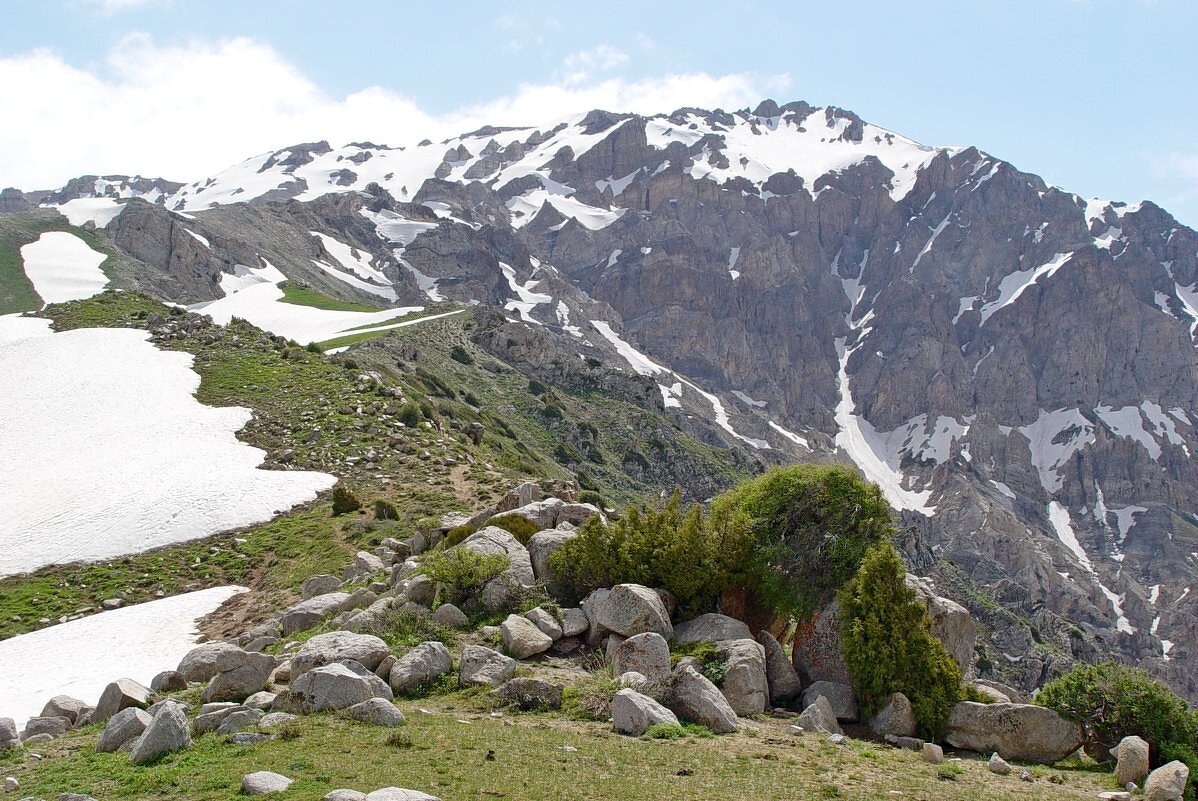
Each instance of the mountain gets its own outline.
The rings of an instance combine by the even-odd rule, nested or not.
[[[1198,235],[1155,205],[1083,200],[976,148],[930,148],[864,121],[848,110],[768,101],[735,113],[688,108],[650,117],[593,110],[545,130],[488,127],[442,142],[410,146],[301,144],[252,158],[195,183],[88,176],[53,192],[3,192],[0,207],[11,218],[54,214],[35,206],[52,205],[111,247],[116,285],[212,314],[219,321],[241,317],[285,336],[340,347],[348,328],[314,326],[279,313],[283,293],[299,288],[348,303],[408,308],[440,301],[498,306],[508,318],[474,330],[476,341],[541,381],[580,381],[578,365],[613,366],[649,393],[628,396],[706,443],[727,447],[747,466],[801,460],[854,462],[901,515],[908,562],[989,626],[975,669],[1032,687],[1072,660],[1111,656],[1149,669],[1195,700],[1198,678],[1187,666],[1198,654],[1198,462],[1198,364]],[[719,482],[695,480],[687,488],[699,499]]]

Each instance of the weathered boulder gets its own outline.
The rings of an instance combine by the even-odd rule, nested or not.
[[[1181,801],[1184,795],[1189,774],[1189,770],[1185,763],[1175,760],[1159,767],[1150,773],[1144,787],[1144,795],[1145,801]]]
[[[304,643],[291,659],[291,670],[292,680],[313,668],[347,659],[351,659],[360,663],[370,670],[376,669],[383,659],[390,654],[390,650],[384,641],[376,636],[345,631],[333,631],[313,637]]]
[[[250,696],[244,701],[244,705],[252,709],[256,709],[265,710],[270,708],[278,696],[277,692],[261,691]]]
[[[851,677],[843,660],[839,624],[839,602],[834,600],[807,620],[799,623],[796,629],[793,652],[793,665],[805,685],[820,681],[829,681],[844,684],[851,684]]]
[[[704,725],[716,733],[728,733],[736,730],[738,723],[736,714],[719,690],[712,682],[689,665],[680,665],[673,675],[671,683],[664,697],[665,705],[682,718]]]
[[[1149,744],[1141,738],[1135,735],[1124,737],[1111,752],[1117,761],[1115,772],[1117,783],[1120,787],[1125,787],[1130,781],[1142,786],[1150,770],[1150,751]]]
[[[559,507],[563,506],[563,502],[556,498],[549,498],[529,503],[508,511],[507,514],[523,517],[538,526],[543,530],[556,528]]]
[[[994,751],[1006,759],[1050,764],[1069,756],[1083,744],[1083,732],[1080,724],[1063,718],[1055,711],[1042,706],[1015,704],[986,704],[964,701],[956,704],[950,716],[944,738],[947,743],[957,748],[984,753]]]
[[[555,616],[548,610],[543,607],[537,607],[526,612],[524,616],[536,625],[544,634],[548,636],[554,641],[562,638],[563,634],[562,626]]]
[[[462,610],[452,604],[447,603],[439,606],[433,613],[431,617],[432,621],[437,624],[448,628],[459,629],[465,628],[469,626],[469,619]]]
[[[907,573],[905,579],[907,585],[915,589],[920,601],[924,604],[930,621],[932,634],[942,643],[958,664],[963,674],[967,674],[972,665],[974,650],[978,627],[967,609],[952,600],[937,596],[927,581]]]
[[[847,684],[827,681],[818,681],[806,688],[802,695],[802,704],[804,708],[815,702],[818,697],[825,697],[838,720],[844,722],[855,722],[858,717],[858,711],[852,687]]]
[[[815,701],[807,706],[800,715],[797,722],[799,726],[808,731],[832,734],[838,734],[842,733],[835,714],[826,696],[820,695]]]
[[[268,771],[257,771],[243,776],[241,787],[242,793],[248,795],[259,795],[282,792],[286,791],[295,780],[280,774]]]
[[[336,592],[342,583],[341,579],[329,574],[321,574],[310,577],[304,581],[301,587],[301,595],[303,600],[307,600],[314,597],[331,593]]]
[[[266,654],[241,651],[225,652],[216,661],[220,670],[203,690],[201,697],[202,702],[235,701],[239,702],[264,689],[277,663],[275,657]]]
[[[161,671],[152,678],[150,686],[153,691],[161,693],[178,691],[187,689],[188,683],[182,674],[175,670]]]
[[[126,708],[133,707],[143,708],[149,705],[154,695],[150,689],[129,678],[122,678],[110,683],[106,686],[92,715],[92,722],[102,722],[106,721],[119,711]]]
[[[465,645],[462,650],[459,668],[459,681],[465,685],[487,685],[496,687],[514,676],[517,666],[516,660],[485,647],[474,645]]]
[[[43,734],[53,736],[57,736],[69,731],[72,725],[70,719],[64,716],[43,717],[39,716],[29,719],[21,735],[22,740],[28,740],[32,737]]]
[[[535,534],[529,539],[527,547],[536,579],[545,584],[546,590],[552,595],[556,597],[560,590],[550,563],[550,557],[570,540],[577,536],[577,532],[558,529],[546,529]]]
[[[562,618],[562,629],[564,637],[576,637],[586,633],[590,626],[590,622],[585,612],[579,608],[566,608],[561,610]]]
[[[540,486],[530,481],[518,485],[506,494],[496,505],[495,509],[497,513],[507,512],[541,500],[543,496]]]
[[[0,751],[11,749],[18,749],[22,746],[15,721],[11,718],[4,718],[0,717]]]
[[[764,712],[768,705],[768,684],[764,648],[754,639],[723,640],[716,643],[717,653],[725,663],[724,678],[720,690],[736,714],[745,716]]]
[[[349,789],[336,789],[323,796],[321,801],[365,801],[367,795],[362,792]]]
[[[82,717],[93,712],[95,708],[81,700],[65,695],[59,695],[50,699],[44,706],[39,717],[66,717],[72,726],[77,725]]]
[[[564,524],[571,524],[579,527],[592,517],[603,518],[601,510],[592,504],[586,503],[565,503],[558,507],[555,526],[560,527]]]
[[[342,604],[349,598],[349,594],[345,592],[334,591],[309,598],[287,609],[280,617],[281,633],[285,636],[310,628],[322,622],[325,618],[339,612]]]
[[[193,733],[197,735],[216,730],[225,719],[234,712],[249,709],[245,706],[234,702],[214,702],[202,706],[192,723]]]
[[[407,584],[403,591],[403,596],[408,602],[429,610],[436,597],[437,589],[436,584],[427,574],[419,573],[407,580]]]
[[[917,723],[910,700],[903,693],[895,693],[888,696],[882,707],[868,722],[871,729],[880,736],[910,737],[916,733]]]
[[[631,672],[639,673],[652,685],[664,686],[669,680],[671,673],[671,664],[669,647],[666,639],[656,632],[646,632],[624,639],[616,646],[612,660],[613,675],[618,676]]]
[[[383,572],[387,567],[379,557],[367,551],[360,550],[355,555],[354,561],[345,569],[344,576],[345,580],[357,581],[367,578],[377,573]]]
[[[238,652],[242,650],[234,644],[225,642],[211,642],[202,644],[188,652],[180,662],[176,669],[188,682],[200,682],[209,680],[220,671],[217,666],[221,655],[230,652]]]
[[[1011,767],[998,753],[993,753],[987,763],[988,768],[993,774],[1005,776],[1011,774]]]
[[[186,713],[182,705],[175,703],[167,703],[160,707],[130,751],[130,761],[139,765],[147,764],[167,754],[184,749],[191,745],[191,740]]]
[[[342,710],[375,697],[390,699],[394,696],[389,686],[359,663],[351,662],[339,662],[312,669],[296,679],[291,685],[291,693],[301,710],[307,713],[325,710]]]
[[[526,711],[549,709],[560,709],[564,686],[533,678],[521,677],[508,680],[489,694],[500,702],[513,703],[520,709]]]
[[[675,714],[652,698],[631,689],[625,688],[616,692],[611,703],[613,726],[617,732],[633,736],[642,736],[650,726],[657,724],[679,724],[678,718]]]
[[[509,607],[514,587],[532,587],[535,583],[535,577],[527,549],[510,533],[498,527],[488,526],[472,534],[456,547],[472,551],[481,555],[502,555],[507,557],[510,563],[505,571],[486,585],[478,595],[478,600],[485,609],[492,612],[501,611]]]
[[[392,727],[402,725],[405,721],[405,716],[392,702],[383,698],[372,698],[347,708],[347,713],[351,718],[377,726]]]
[[[413,647],[409,652],[398,658],[392,666],[388,676],[388,682],[394,693],[401,693],[435,681],[441,676],[451,671],[453,666],[452,656],[442,642],[428,641]]]
[[[365,801],[441,801],[441,799],[419,791],[395,787],[387,787],[368,793]]]
[[[725,640],[751,639],[752,635],[748,626],[737,619],[716,613],[707,613],[674,627],[673,638],[680,646],[701,642],[719,642]]]
[[[297,719],[298,715],[284,712],[270,712],[261,719],[258,724],[259,729],[267,729]]]
[[[944,762],[944,757],[943,748],[939,745],[934,743],[926,742],[922,744],[922,757],[924,761],[933,764],[940,764]]]
[[[226,736],[239,732],[258,724],[265,715],[261,709],[243,708],[226,715],[216,730],[217,735]]]
[[[141,708],[131,707],[119,711],[109,719],[97,742],[95,750],[101,753],[111,753],[118,750],[129,741],[141,735],[152,720],[151,716]]]
[[[646,632],[655,632],[668,639],[673,635],[673,627],[660,596],[652,589],[638,584],[620,584],[611,588],[610,592],[599,604],[597,611],[597,623],[608,630],[627,637]]]
[[[758,633],[756,640],[762,647],[765,653],[766,673],[769,696],[768,704],[772,707],[784,707],[801,695],[801,680],[782,647],[770,632],[763,630]]]
[[[554,640],[543,632],[537,625],[527,618],[519,615],[511,614],[500,624],[500,630],[504,645],[509,655],[517,659],[524,659],[537,654],[542,653],[552,647]]]

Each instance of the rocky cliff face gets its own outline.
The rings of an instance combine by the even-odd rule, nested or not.
[[[115,245],[173,279],[158,286],[159,295],[189,303],[221,296],[220,275],[263,260],[331,295],[379,298],[377,278],[364,289],[320,268],[339,243],[372,257],[396,303],[442,298],[494,304],[536,337],[505,336],[491,344],[551,374],[566,375],[561,359],[618,364],[661,393],[644,400],[670,410],[678,421],[763,463],[795,459],[850,460],[878,484],[902,516],[909,560],[991,627],[974,669],[1032,686],[1070,659],[1113,655],[1148,668],[1196,699],[1198,678],[1184,668],[1198,655],[1198,540],[1195,328],[1198,324],[1198,236],[1156,206],[1082,200],[979,150],[924,147],[839,109],[766,101],[751,112],[683,110],[651,118],[594,111],[546,131],[486,128],[447,142],[409,147],[302,145],[249,161],[151,203],[130,204],[108,229]],[[181,218],[211,241],[206,253],[170,230]]]

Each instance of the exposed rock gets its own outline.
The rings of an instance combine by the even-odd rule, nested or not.
[[[252,708],[245,708],[228,714],[216,729],[217,735],[227,736],[257,725],[264,716],[263,710]]]
[[[389,787],[373,791],[366,796],[366,801],[441,801],[440,799],[422,792],[398,787]]]
[[[555,525],[559,527],[566,523],[581,527],[584,522],[592,517],[598,517],[602,519],[602,511],[597,507],[588,503],[566,503],[558,507]]]
[[[370,670],[375,670],[385,657],[390,654],[390,650],[384,641],[376,636],[345,631],[333,631],[313,637],[303,644],[291,658],[291,674],[293,680],[312,668],[342,660],[351,659],[360,663]]]
[[[151,682],[150,686],[153,691],[161,693],[180,691],[187,689],[188,682],[180,672],[173,670],[167,670],[159,673],[154,676]]]
[[[1135,735],[1124,737],[1111,752],[1117,761],[1115,773],[1117,784],[1122,787],[1132,782],[1142,785],[1149,773],[1150,767],[1150,751],[1149,744],[1141,738]]]
[[[248,711],[249,707],[231,702],[206,704],[202,706],[197,716],[192,722],[192,730],[197,735],[218,729],[227,717],[239,711]]]
[[[167,703],[160,708],[130,751],[130,761],[139,765],[145,765],[165,755],[189,747],[191,743],[188,721],[183,706],[173,703]]]
[[[284,712],[272,712],[267,714],[259,721],[258,726],[261,729],[268,728],[280,725],[289,721],[297,719],[296,715]]]
[[[575,637],[583,634],[587,632],[590,626],[590,622],[585,612],[579,608],[566,608],[561,610],[562,616],[562,624],[563,636],[568,637]]]
[[[807,731],[822,732],[830,734],[840,734],[841,730],[834,712],[826,696],[818,695],[816,700],[805,708],[798,718],[798,725]]]
[[[451,654],[442,642],[428,641],[415,646],[406,654],[396,659],[388,675],[388,682],[394,693],[401,693],[434,682],[441,676],[451,671],[454,665]]]
[[[844,684],[851,684],[851,677],[843,660],[839,624],[839,602],[834,600],[809,619],[799,623],[795,633],[793,653],[793,665],[805,685],[820,681],[828,681]]]
[[[221,642],[212,642],[200,645],[188,652],[183,658],[176,669],[188,682],[201,682],[209,680],[220,671],[217,666],[221,655],[227,652],[238,652],[243,650],[231,643]]]
[[[459,680],[464,685],[487,685],[496,687],[514,676],[518,663],[513,659],[486,647],[474,645],[465,645],[462,650],[459,669]]]
[[[496,612],[505,610],[512,601],[513,587],[531,587],[535,582],[535,577],[527,549],[510,533],[498,527],[488,526],[467,537],[458,547],[483,555],[504,555],[511,561],[508,568],[498,577],[487,584],[479,594],[478,600],[487,611]]]
[[[1005,776],[1011,773],[1011,767],[998,753],[993,753],[988,761],[988,769],[993,773]]]
[[[72,726],[70,719],[64,716],[44,717],[39,716],[28,719],[21,736],[24,741],[32,737],[43,734],[57,736],[67,732]]]
[[[212,679],[202,692],[201,699],[204,703],[222,701],[242,701],[255,693],[263,690],[276,666],[275,657],[266,654],[246,652],[239,649],[235,652],[223,652],[216,662],[221,669]]]
[[[534,623],[526,617],[512,614],[507,617],[500,626],[501,634],[505,648],[510,655],[517,659],[524,659],[543,652],[552,647],[553,639],[547,635]]]
[[[92,715],[92,722],[102,722],[106,721],[120,710],[131,707],[145,708],[150,703],[153,697],[153,693],[150,689],[131,679],[123,678],[110,683],[106,686]]]
[[[536,579],[544,583],[548,592],[556,598],[560,591],[550,564],[550,557],[570,540],[577,536],[577,532],[558,529],[546,529],[535,534],[529,539],[527,547]]]
[[[657,724],[679,724],[678,719],[674,713],[650,697],[630,689],[626,688],[616,692],[612,700],[611,709],[613,724],[616,731],[633,736],[642,736],[650,726]]]
[[[21,748],[21,741],[18,734],[18,730],[15,721],[11,718],[4,718],[0,717],[0,751],[16,748],[17,749]]]
[[[129,741],[141,735],[152,720],[151,716],[141,708],[131,707],[119,711],[109,719],[96,744],[96,751],[102,753],[111,753],[117,751]]]
[[[598,623],[606,629],[626,637],[646,632],[655,632],[668,639],[673,635],[673,628],[661,599],[653,589],[635,584],[620,584],[613,587],[599,605],[597,612]]]
[[[841,722],[855,722],[858,717],[858,711],[852,688],[849,684],[826,681],[818,681],[806,688],[802,695],[802,706],[807,707],[821,696],[827,698],[835,716]]]
[[[293,606],[284,612],[280,618],[281,633],[285,636],[313,627],[340,610],[341,605],[349,598],[349,594],[344,592],[331,592],[309,598]]]
[[[521,677],[508,680],[489,694],[494,698],[504,702],[515,703],[518,708],[525,711],[561,708],[563,686],[538,679]]]
[[[1055,711],[1042,706],[1014,704],[982,704],[965,701],[954,705],[944,737],[946,742],[954,747],[981,753],[996,751],[1005,759],[1050,764],[1069,756],[1083,744],[1083,732],[1080,724],[1063,718]]]
[[[386,570],[386,566],[378,556],[366,551],[358,551],[355,555],[354,561],[345,570],[345,580],[359,581]]]
[[[252,709],[266,710],[270,708],[278,696],[277,693],[266,691],[261,691],[250,696],[244,701],[244,705]]]
[[[524,616],[533,623],[546,635],[555,641],[559,639],[563,636],[563,630],[561,625],[555,616],[548,610],[543,607],[537,607],[526,612]]]
[[[394,696],[388,685],[360,664],[352,662],[330,664],[310,670],[295,680],[291,688],[292,695],[303,711],[307,713],[330,709],[341,710],[375,697],[390,699]]]
[[[336,592],[343,582],[335,576],[327,574],[320,574],[306,579],[301,586],[301,595],[303,600],[307,600],[314,597],[331,593]]]
[[[764,648],[754,639],[740,639],[722,641],[716,644],[718,654],[725,663],[724,678],[720,690],[736,714],[746,716],[764,712],[768,705],[768,686]]]
[[[769,707],[784,707],[801,695],[801,681],[790,660],[782,647],[770,632],[763,630],[758,633],[756,640],[764,649],[766,664],[766,672],[769,694]],[[675,627],[675,637],[677,633],[679,627]]]
[[[72,726],[77,725],[82,717],[94,712],[94,708],[85,702],[69,696],[61,695],[52,698],[44,705],[40,717],[66,717]]]
[[[666,706],[682,718],[706,726],[717,734],[736,731],[738,723],[736,714],[715,685],[689,665],[680,665],[674,673],[664,699]]]
[[[280,774],[268,771],[258,771],[243,776],[241,787],[242,793],[248,795],[260,795],[273,793],[284,792],[293,784],[294,780]]]
[[[751,639],[752,635],[748,626],[741,621],[716,613],[706,613],[686,622],[678,624],[673,630],[673,640],[682,646],[699,642],[719,642],[725,640]]]
[[[542,530],[555,528],[557,522],[558,510],[564,503],[558,498],[549,498],[544,500],[530,503],[509,511],[508,514],[524,517],[539,526]]]
[[[509,492],[496,504],[496,513],[502,513],[516,509],[541,500],[543,496],[540,486],[533,482],[524,482]]]
[[[894,693],[888,697],[882,707],[869,721],[870,728],[880,736],[910,737],[916,733],[917,723],[911,703],[903,693]]]
[[[611,661],[614,675],[619,676],[631,672],[639,673],[650,685],[663,686],[670,680],[671,666],[669,646],[665,638],[655,632],[646,632],[631,637],[618,643]]]
[[[1179,801],[1183,798],[1189,774],[1189,770],[1185,763],[1175,760],[1159,767],[1150,773],[1144,786],[1144,795],[1145,801]]]
[[[937,637],[957,662],[964,676],[971,670],[978,627],[969,612],[959,604],[949,599],[937,596],[926,581],[922,580],[911,574],[907,574],[905,578],[907,585],[914,588],[927,611],[933,635]]]
[[[922,757],[924,761],[933,764],[940,764],[944,762],[943,748],[939,745],[925,742],[922,747]]]
[[[463,629],[469,626],[469,618],[457,606],[447,603],[441,605],[433,612],[432,617],[433,622],[444,627],[456,629]]]
[[[406,721],[403,714],[391,701],[381,698],[372,698],[348,708],[347,713],[353,719],[383,727],[393,727],[401,725]]]

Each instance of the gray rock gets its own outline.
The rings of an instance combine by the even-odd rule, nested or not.
[[[852,687],[847,684],[825,681],[819,681],[806,688],[802,695],[802,703],[805,708],[821,696],[826,697],[837,719],[843,722],[855,722],[858,717],[858,711]]]
[[[459,680],[464,685],[487,685],[496,687],[514,676],[518,663],[513,659],[486,647],[474,645],[465,645],[462,650],[459,669]]]
[[[325,710],[342,710],[375,697],[389,699],[394,697],[389,686],[359,663],[347,661],[314,668],[296,679],[291,686],[291,695],[302,711],[307,713]]]
[[[217,660],[222,669],[211,680],[201,694],[201,699],[204,703],[223,701],[242,701],[265,688],[277,663],[274,657],[266,654],[246,652],[239,649],[236,653],[226,652]]]
[[[925,606],[930,621],[932,634],[937,637],[957,662],[963,674],[967,674],[971,667],[974,656],[974,649],[978,627],[969,612],[961,605],[949,599],[937,596],[926,581],[911,574],[906,574],[905,580],[907,585],[915,589],[920,600]]]
[[[562,610],[562,624],[563,636],[568,637],[575,637],[583,634],[587,632],[590,626],[590,622],[585,612],[579,608],[566,608]]]
[[[27,744],[43,744],[53,742],[54,736],[43,732],[42,734],[36,734],[28,736],[24,741]]]
[[[175,670],[161,671],[153,677],[150,686],[153,691],[161,693],[179,691],[187,689],[188,683],[182,674]]]
[[[187,748],[192,744],[186,715],[182,706],[170,702],[160,708],[133,747],[130,753],[130,761],[139,765],[145,765],[163,756]]]
[[[707,613],[674,627],[673,640],[682,646],[701,642],[719,642],[725,640],[751,639],[752,635],[748,626],[740,620],[716,613]]]
[[[548,610],[542,607],[537,607],[525,613],[525,617],[536,625],[544,634],[548,636],[554,641],[561,639],[563,635],[563,628],[555,616]]]
[[[39,717],[66,717],[73,726],[77,725],[82,717],[94,712],[94,708],[85,702],[69,696],[61,695],[51,698],[44,706]]]
[[[922,747],[922,757],[924,761],[933,764],[940,764],[944,762],[944,756],[942,747],[936,744],[925,742]]]
[[[215,730],[218,735],[227,736],[257,725],[265,715],[262,709],[246,708],[229,713]]]
[[[555,526],[559,527],[565,524],[571,524],[580,527],[586,521],[592,517],[603,518],[601,510],[592,504],[584,503],[566,503],[558,507]]]
[[[514,678],[507,681],[489,694],[499,702],[513,703],[520,709],[526,711],[560,709],[564,686],[533,678]]]
[[[250,696],[244,701],[244,705],[252,709],[266,710],[270,708],[278,696],[275,692],[261,691]]]
[[[6,718],[0,717],[0,751],[21,747],[21,743],[15,721],[11,718]]]
[[[805,685],[820,681],[829,681],[844,684],[851,684],[851,677],[843,660],[839,624],[839,602],[834,600],[809,619],[800,623],[796,629],[793,653],[793,665]]]
[[[366,588],[359,588],[351,592],[348,598],[343,602],[339,608],[343,612],[364,609],[370,606],[379,599],[378,594]]]
[[[668,643],[661,635],[654,632],[646,632],[621,641],[616,647],[611,661],[614,675],[619,676],[631,672],[639,673],[651,685],[663,686],[669,681],[671,673],[671,663]]]
[[[978,693],[987,698],[989,703],[1012,703],[1013,699],[1009,696],[993,687],[972,682],[970,684]]]
[[[566,531],[558,529],[546,529],[535,534],[529,539],[527,547],[536,579],[545,584],[547,590],[552,596],[557,597],[560,591],[557,581],[557,577],[550,566],[550,557],[570,540],[577,536],[577,531]]]
[[[388,681],[394,693],[402,693],[433,682],[443,675],[451,671],[453,667],[452,656],[442,642],[430,641],[417,645],[406,654],[398,658],[392,666],[388,676]]]
[[[441,605],[433,612],[432,617],[433,622],[444,627],[456,629],[463,629],[469,627],[469,618],[455,605],[446,603]]]
[[[987,763],[989,771],[998,775],[1009,775],[1012,769],[1010,765],[996,753],[993,753]]]
[[[398,787],[389,787],[373,791],[366,796],[366,801],[441,801],[440,799],[422,792]]]
[[[488,583],[479,594],[478,599],[487,611],[496,612],[507,609],[512,600],[512,587],[532,587],[535,583],[535,577],[527,549],[507,531],[493,526],[488,526],[467,537],[458,547],[483,555],[502,555],[509,559],[510,565],[500,576]]]
[[[197,735],[217,730],[227,717],[237,712],[244,711],[249,711],[249,707],[231,702],[215,704],[207,704],[202,707],[192,723],[192,730]]]
[[[1159,767],[1150,773],[1144,785],[1144,795],[1145,801],[1182,801],[1189,775],[1189,769],[1185,763],[1175,760]]]
[[[372,698],[348,708],[346,713],[353,719],[378,726],[391,727],[402,725],[405,721],[404,715],[392,702],[382,698]]]
[[[1141,738],[1135,735],[1124,737],[1111,752],[1117,761],[1115,773],[1118,785],[1122,787],[1131,782],[1138,784],[1143,784],[1150,771],[1150,751],[1149,744]]]
[[[724,678],[720,690],[736,714],[746,716],[764,712],[768,704],[768,687],[764,648],[754,639],[725,640],[717,643],[717,652],[725,664]]]
[[[757,635],[757,641],[764,649],[766,665],[766,672],[770,707],[783,707],[801,696],[801,681],[791,662],[781,645],[768,631],[762,630]],[[675,637],[679,627],[675,627]]]
[[[548,650],[553,644],[553,639],[547,635],[534,623],[526,617],[512,614],[507,617],[500,626],[501,635],[505,648],[509,655],[517,659],[525,659]]]
[[[341,580],[335,576],[327,574],[320,574],[309,578],[304,581],[301,587],[301,595],[303,600],[307,600],[314,597],[331,593],[336,592],[342,584]]]
[[[944,738],[947,743],[957,748],[979,752],[997,752],[1005,759],[1051,764],[1070,755],[1083,744],[1083,732],[1080,724],[1063,718],[1055,711],[1042,706],[1014,704],[986,704],[964,701],[955,705],[949,719]]]
[[[30,737],[42,734],[47,734],[53,736],[61,735],[71,729],[72,725],[71,720],[64,716],[56,716],[52,717],[33,717],[28,720],[21,736],[26,742]]]
[[[496,504],[495,511],[501,513],[513,510],[541,500],[543,496],[540,486],[533,482],[524,482],[509,492]]]
[[[259,795],[286,791],[290,787],[294,780],[280,774],[268,771],[258,771],[242,776],[241,791],[247,795]]]
[[[728,733],[736,730],[738,723],[737,716],[724,697],[711,681],[688,665],[680,665],[673,674],[671,684],[665,695],[665,705],[680,717],[706,726],[716,733]]]
[[[143,708],[149,705],[154,695],[150,689],[129,678],[122,678],[107,685],[103,692],[92,716],[92,722],[104,722],[122,709],[133,707]]]
[[[111,717],[108,721],[96,744],[96,751],[102,753],[114,753],[128,742],[141,735],[152,720],[151,716],[141,708],[131,707],[120,711]]]
[[[412,603],[429,610],[436,597],[437,586],[427,574],[416,574],[409,580],[404,593],[408,603]]]
[[[169,704],[175,704],[181,706],[186,713],[190,710],[191,705],[177,699],[163,699],[156,702],[147,708],[146,711],[151,717],[155,716],[160,708],[164,705]]]
[[[663,603],[657,593],[650,588],[635,584],[621,584],[613,587],[608,595],[600,603],[597,612],[597,623],[608,630],[627,637],[646,632],[655,632],[668,639],[673,635],[673,628]]]
[[[816,700],[805,708],[798,718],[798,725],[807,731],[820,732],[831,734],[841,733],[841,729],[831,705],[825,696],[819,695]]]
[[[284,712],[270,712],[262,717],[258,723],[259,730],[280,725],[289,721],[297,719],[297,715]]]
[[[391,652],[384,641],[376,636],[351,632],[342,630],[330,632],[313,637],[303,644],[291,658],[291,674],[293,680],[313,668],[347,659],[351,659],[360,663],[373,672]]]
[[[558,511],[563,504],[562,500],[555,498],[549,498],[541,501],[536,501],[511,510],[506,513],[526,518],[537,525],[543,530],[555,528],[558,516]]]
[[[349,594],[344,592],[330,592],[304,600],[285,611],[280,618],[281,634],[285,636],[310,628],[320,623],[326,618],[340,611],[340,606],[349,598]]]
[[[367,798],[366,794],[361,792],[350,789],[338,789],[330,792],[323,796],[322,801],[363,801]]]
[[[188,682],[201,682],[209,680],[219,672],[218,664],[223,654],[239,652],[242,650],[235,645],[224,642],[213,642],[200,645],[188,652],[183,658],[176,669]]]
[[[642,736],[650,726],[658,724],[679,724],[678,719],[674,713],[650,697],[630,689],[626,688],[617,691],[612,700],[611,707],[613,726],[617,732],[633,736]]]
[[[363,579],[384,571],[387,567],[379,557],[367,551],[357,551],[353,563],[346,568],[344,575],[346,579],[355,581]]]
[[[227,736],[225,741],[230,744],[241,745],[252,745],[276,739],[278,735],[259,732],[249,732],[241,731]]]
[[[868,722],[871,729],[881,736],[909,737],[915,734],[917,727],[917,723],[911,703],[903,693],[894,693],[888,697],[882,707]]]

